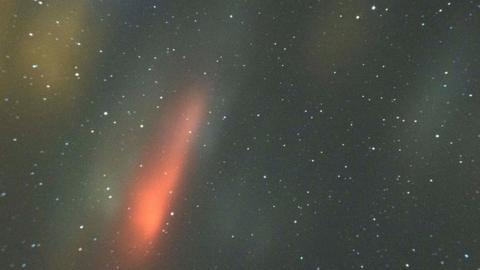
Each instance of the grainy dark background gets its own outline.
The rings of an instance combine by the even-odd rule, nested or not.
[[[176,215],[169,217],[168,234],[158,235],[159,250],[153,245],[146,269],[480,269],[480,1],[268,1],[115,1],[111,0],[59,1],[1,1],[0,5],[0,269],[124,269],[109,244],[116,241],[114,221],[121,212],[125,192],[144,151],[148,149],[154,126],[167,113],[169,104],[191,81],[208,84],[208,109],[182,181],[182,189],[172,209]]]

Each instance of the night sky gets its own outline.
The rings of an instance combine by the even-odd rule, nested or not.
[[[0,269],[304,269],[321,270],[354,269],[480,269],[480,1],[469,0],[374,1],[370,0],[257,0],[226,1],[216,0],[71,0],[0,0]]]

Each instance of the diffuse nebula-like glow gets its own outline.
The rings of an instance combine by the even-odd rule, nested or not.
[[[159,135],[153,141],[145,157],[145,163],[134,180],[128,200],[128,210],[122,223],[121,234],[120,251],[122,264],[138,267],[144,261],[146,254],[155,243],[161,231],[172,208],[172,202],[186,165],[196,132],[199,128],[203,115],[205,103],[205,97],[203,89],[194,89],[188,94],[182,98],[168,114],[167,123],[162,123]]]

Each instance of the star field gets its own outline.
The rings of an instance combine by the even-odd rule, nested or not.
[[[75,1],[29,0],[0,2],[0,269],[303,269],[322,270],[353,269],[480,269],[480,1],[373,1],[367,0],[217,1],[154,0],[128,1],[96,0]]]

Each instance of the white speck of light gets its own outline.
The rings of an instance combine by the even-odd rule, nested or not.
[[[467,260],[469,258],[469,254],[464,254],[464,256]]]
[[[371,8],[371,10],[376,10],[376,6],[374,5],[372,5]]]
[[[439,134],[435,134],[435,138],[439,138],[441,136]]]
[[[361,19],[360,18],[360,16],[358,15],[354,18],[357,20]]]

